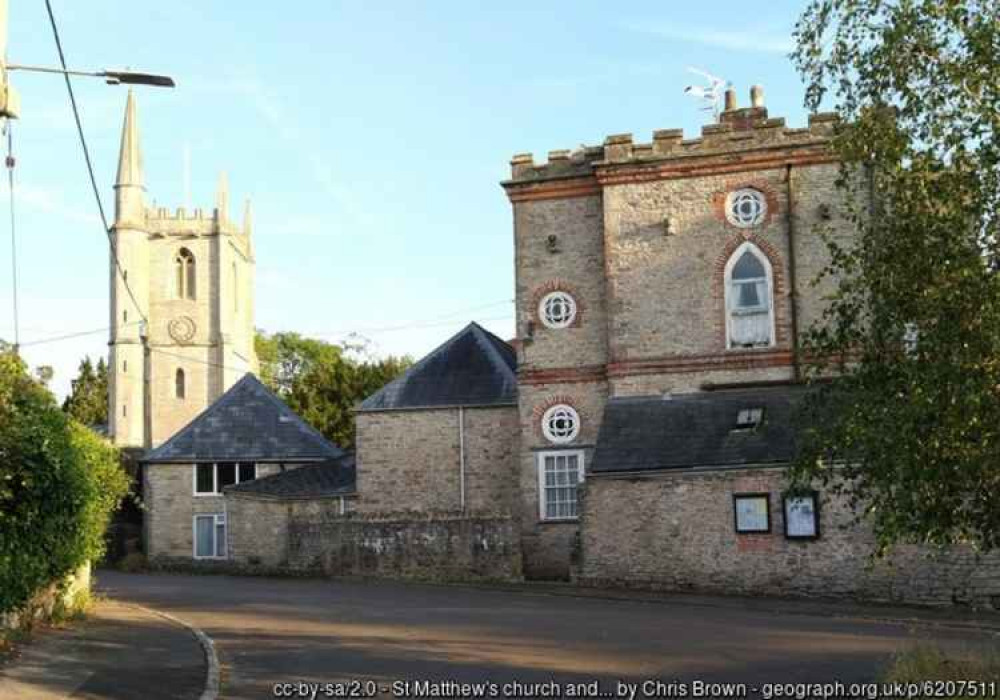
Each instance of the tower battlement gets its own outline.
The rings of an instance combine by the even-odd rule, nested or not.
[[[248,215],[244,217],[244,221],[241,223],[220,215],[218,207],[208,210],[201,208],[188,209],[181,207],[174,209],[159,206],[145,208],[145,224],[150,233],[166,234],[171,233],[188,233],[203,234],[222,233],[245,236],[249,236],[251,232],[251,222]]]
[[[519,184],[592,175],[601,168],[629,165],[662,164],[670,161],[778,148],[824,148],[832,136],[839,117],[832,113],[817,113],[809,116],[808,126],[803,128],[788,128],[784,118],[769,118],[763,106],[727,110],[721,114],[719,122],[703,126],[699,137],[686,139],[682,129],[663,129],[654,131],[652,141],[645,143],[635,143],[631,133],[609,135],[601,146],[583,146],[575,150],[550,150],[546,163],[535,163],[532,153],[516,154],[511,161],[511,179],[503,184]]]

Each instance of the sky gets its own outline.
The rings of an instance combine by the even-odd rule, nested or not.
[[[257,265],[256,326],[269,332],[292,331],[337,342],[356,332],[372,340],[374,353],[422,356],[474,319],[505,339],[514,336],[513,230],[510,206],[501,188],[514,153],[533,152],[538,163],[552,150],[600,144],[608,134],[632,132],[637,142],[648,142],[656,128],[683,128],[690,138],[712,119],[682,88],[706,82],[687,68],[699,67],[732,82],[745,106],[751,84],[763,84],[770,114],[804,127],[803,86],[789,58],[792,28],[805,3],[778,0],[748,8],[745,2],[480,2],[319,2],[283,4],[244,0],[237,5],[221,0],[90,0],[86,3],[52,0],[68,64],[83,70],[126,68],[172,75],[177,89],[136,88],[148,203],[211,210],[219,171],[228,172],[232,216],[241,215],[245,198],[253,201]],[[21,343],[28,364],[54,367],[53,391],[64,395],[82,357],[107,355],[108,254],[63,83],[59,76],[11,73],[22,102],[21,119],[14,123],[15,199]],[[73,81],[104,204],[110,213],[126,88],[80,77]],[[8,59],[11,63],[56,65],[58,60],[43,2],[11,2]],[[0,339],[13,340],[9,194],[5,183],[0,198]],[[86,330],[96,332],[63,341],[36,342]]]

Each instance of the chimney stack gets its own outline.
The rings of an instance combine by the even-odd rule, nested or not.
[[[725,108],[719,116],[719,124],[728,125],[735,131],[744,131],[752,129],[755,124],[768,118],[767,110],[764,104],[764,96],[763,87],[759,85],[753,85],[750,90],[751,106],[742,108],[738,107],[734,90],[728,89],[725,93]]]
[[[737,109],[737,102],[736,93],[734,89],[731,87],[726,89],[724,96],[724,110],[729,111]]]

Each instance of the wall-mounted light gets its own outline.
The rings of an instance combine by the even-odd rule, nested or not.
[[[548,252],[553,254],[560,252],[558,236],[554,234],[550,234],[547,238],[546,245]]]

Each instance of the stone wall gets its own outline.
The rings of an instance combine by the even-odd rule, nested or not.
[[[357,489],[360,496],[357,507],[364,512],[460,512],[462,507],[462,476],[459,420],[459,408],[409,410],[361,412],[357,413]],[[509,514],[515,505],[517,476],[518,414],[514,406],[466,408],[460,411],[464,420],[465,458],[464,488],[466,512]]]
[[[228,545],[229,561],[242,571],[258,568],[266,571],[294,569],[289,556],[290,545],[289,522],[303,523],[316,519],[322,520],[340,517],[354,511],[356,499],[354,495],[309,499],[282,500],[246,494],[229,493],[225,497],[225,505],[228,518]]]
[[[587,481],[582,529],[582,582],[734,594],[848,597],[876,601],[933,605],[964,604],[1000,607],[1000,552],[980,559],[965,547],[936,554],[918,547],[902,547],[889,561],[872,564],[869,557],[875,540],[864,527],[852,523],[852,515],[844,500],[820,493],[820,537],[814,541],[785,539],[782,499],[785,472],[780,469],[741,469],[648,475],[643,477],[595,476]],[[770,534],[739,534],[735,533],[733,493],[769,492],[772,528]]]
[[[518,528],[511,517],[471,517],[456,515],[421,516],[412,513],[369,516],[327,517],[314,514],[304,517],[291,517],[288,527],[289,567],[298,570],[316,570],[332,576],[351,575],[442,580],[518,580],[521,575],[521,558]]]

